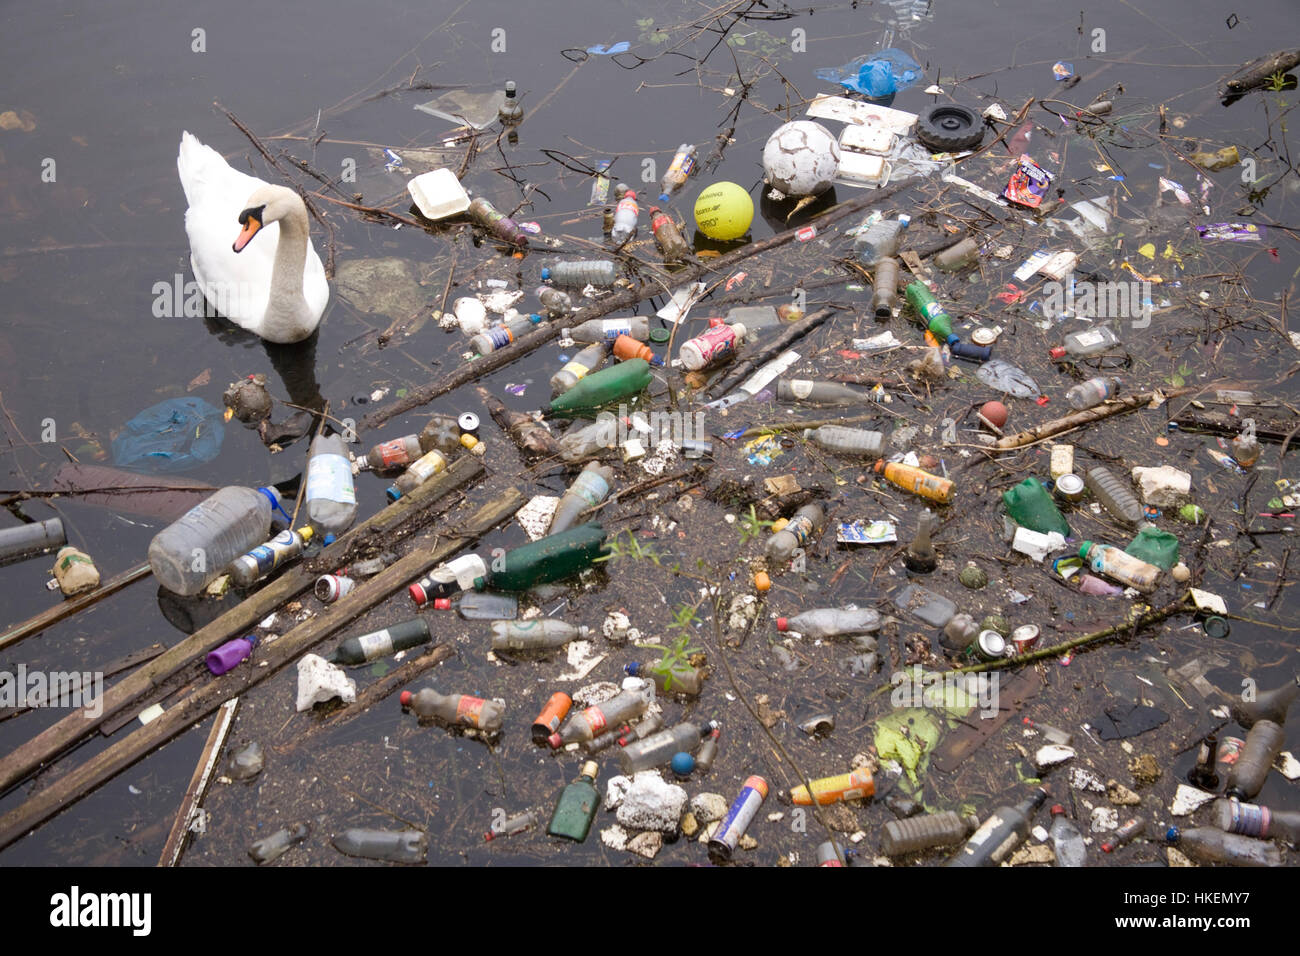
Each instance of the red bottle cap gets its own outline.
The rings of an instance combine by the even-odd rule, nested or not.
[[[413,584],[408,587],[408,592],[414,603],[421,606],[427,603],[428,598],[423,588],[418,584]]]
[[[400,705],[404,708],[409,707],[412,697],[412,693],[409,691],[403,691],[400,695]]]
[[[554,733],[546,739],[552,749],[558,749],[563,743],[561,736],[557,733]]]
[[[1050,812],[1053,817],[1064,814],[1065,810],[1063,806],[1059,804],[1055,804],[1051,807]]]
[[[1057,347],[1053,347],[1049,352],[1050,357],[1054,360],[1058,360],[1067,356],[1066,350],[1062,345]]]
[[[788,619],[784,617],[779,617],[776,621],[776,626],[779,632],[784,632],[788,630]]]
[[[435,609],[444,610],[450,609],[451,605],[451,600],[448,598],[438,598],[433,601],[433,605]]]

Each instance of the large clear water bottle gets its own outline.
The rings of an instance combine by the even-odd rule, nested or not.
[[[310,524],[323,533],[340,534],[352,525],[357,513],[357,501],[351,467],[342,437],[336,434],[318,436],[311,445],[307,468],[305,497]]]
[[[882,259],[891,257],[899,250],[904,232],[910,221],[910,216],[903,215],[895,220],[881,220],[871,225],[855,239],[854,250],[863,265],[873,266]]]
[[[274,510],[280,507],[280,499],[275,489],[232,486],[220,490],[196,506],[153,538],[148,550],[148,560],[155,576],[165,589],[184,596],[195,595],[220,575],[235,560],[270,538]]]

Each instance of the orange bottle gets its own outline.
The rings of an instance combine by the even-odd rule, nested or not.
[[[929,473],[917,467],[880,460],[875,463],[874,470],[898,487],[922,497],[944,504],[952,503],[956,487],[952,481]]]
[[[612,350],[615,357],[621,361],[638,358],[643,359],[655,366],[662,366],[663,362],[652,351],[647,345],[625,334],[620,334],[614,341]]]
[[[811,781],[812,796],[806,785],[800,785],[790,790],[789,795],[793,805],[811,805],[816,800],[817,805],[826,805],[843,800],[864,798],[874,795],[874,779],[869,769],[862,768],[847,773]]]

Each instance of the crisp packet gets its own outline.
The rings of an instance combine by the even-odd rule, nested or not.
[[[857,520],[848,522],[839,522],[837,530],[837,542],[853,544],[874,544],[897,542],[896,526],[891,522],[879,520],[870,522]]]
[[[1022,154],[1017,167],[1002,194],[1008,201],[1032,208],[1039,208],[1054,177],[1039,166],[1026,154]]]
[[[1215,223],[1196,227],[1197,232],[1201,239],[1206,240],[1229,241],[1261,241],[1262,237],[1259,226],[1253,224],[1235,223]]]

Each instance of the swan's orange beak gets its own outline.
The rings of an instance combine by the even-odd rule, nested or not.
[[[262,226],[261,222],[257,214],[251,211],[246,211],[240,215],[239,221],[243,227],[232,246],[234,252],[239,253],[247,245]]]

